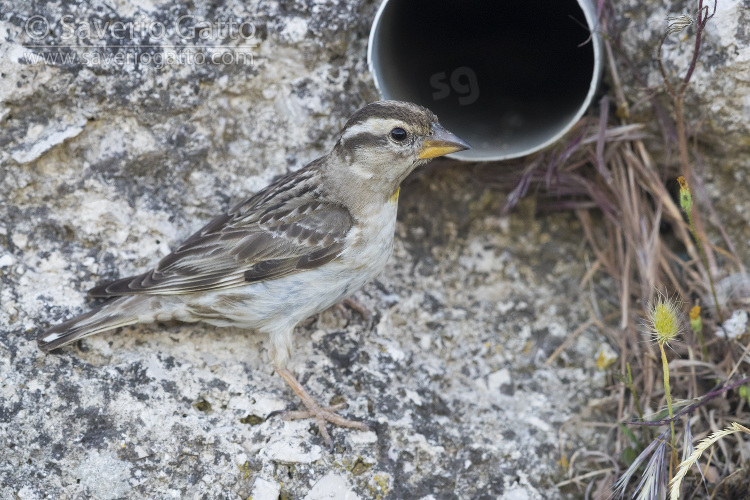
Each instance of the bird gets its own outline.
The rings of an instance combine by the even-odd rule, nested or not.
[[[344,300],[382,272],[392,252],[401,182],[416,168],[434,158],[470,148],[469,144],[444,128],[433,111],[415,104],[397,101],[375,101],[357,110],[346,122],[331,152],[284,176],[210,221],[145,273],[96,286],[88,296],[107,300],[92,310],[50,328],[38,335],[38,348],[47,353],[82,338],[124,326],[165,321],[202,322],[221,327],[233,326],[255,330],[268,335],[270,360],[274,370],[298,396],[306,409],[285,412],[284,418],[315,418],[322,438],[332,447],[327,424],[367,431],[366,423],[345,418],[336,413],[347,405],[324,406],[316,402],[288,368],[292,358],[294,330],[300,322]]]

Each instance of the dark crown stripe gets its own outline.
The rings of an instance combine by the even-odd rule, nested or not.
[[[396,101],[377,101],[366,106],[354,113],[345,125],[345,129],[362,123],[372,118],[385,119],[392,119],[399,120],[425,130],[429,130],[432,122],[437,122],[437,117],[430,111],[418,105]]]

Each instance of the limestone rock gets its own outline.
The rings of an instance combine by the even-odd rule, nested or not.
[[[149,325],[91,337],[54,355],[44,356],[36,347],[35,336],[43,328],[91,308],[84,292],[98,283],[144,271],[212,217],[284,173],[299,168],[329,149],[350,113],[377,97],[366,69],[365,48],[376,2],[332,0],[208,3],[69,1],[0,3],[0,305],[0,498],[293,498],[559,498],[560,455],[584,445],[595,450],[604,438],[595,430],[568,425],[602,395],[606,380],[596,364],[600,338],[584,331],[549,368],[544,361],[587,316],[576,291],[585,270],[580,227],[568,213],[535,220],[522,212],[500,219],[501,196],[474,182],[473,167],[441,160],[408,180],[402,189],[396,248],[385,274],[355,295],[375,316],[369,325],[355,312],[326,311],[298,327],[295,369],[310,392],[325,402],[342,395],[350,405],[345,415],[369,422],[372,432],[332,429],[336,450],[329,454],[311,422],[286,422],[269,414],[300,403],[269,367],[266,340],[258,333],[199,325]],[[229,19],[253,23],[252,64],[156,64],[155,58],[176,36],[159,41],[139,33],[124,52],[139,55],[138,63],[108,64],[83,60],[83,53],[115,56],[121,43],[111,31],[100,39],[82,34],[59,52],[76,57],[55,62],[36,57],[53,51],[33,48],[36,32],[26,30],[34,15],[50,19],[51,31],[41,40],[48,45],[64,34],[63,18],[68,15],[95,28],[109,21],[161,23],[168,27],[189,14],[196,22]],[[195,53],[212,54],[211,41],[194,37]],[[717,115],[717,127],[732,135],[735,125]],[[239,42],[221,38],[221,43],[236,48]]]
[[[716,154],[727,157],[748,151],[747,131],[750,106],[750,30],[750,12],[742,0],[722,0],[717,3],[716,15],[707,23],[702,39],[701,52],[685,98],[685,109],[689,129],[700,131],[701,139],[712,146]],[[614,2],[616,28],[620,33],[623,48],[643,80],[636,79],[632,73],[625,71],[626,92],[634,102],[642,102],[634,108],[636,115],[645,110],[648,103],[640,99],[655,93],[668,106],[669,100],[665,94],[663,79],[657,65],[657,49],[659,41],[666,31],[671,18],[687,15],[697,23],[697,2],[683,1],[668,4],[638,0]],[[668,36],[664,44],[662,59],[671,81],[676,84],[684,77],[693,54],[696,28],[694,24],[681,32]],[[709,12],[713,10],[713,1],[704,1],[709,8]]]

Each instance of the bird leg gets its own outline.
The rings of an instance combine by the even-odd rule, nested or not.
[[[284,412],[283,417],[286,420],[315,417],[320,433],[327,445],[331,448],[332,444],[330,435],[326,427],[327,422],[342,427],[346,427],[366,431],[370,428],[364,423],[347,419],[333,412],[346,408],[348,406],[345,402],[336,405],[325,407],[318,404],[299,382],[289,369],[274,366],[275,371],[282,377],[303,402],[307,410]]]
[[[354,299],[350,297],[339,302],[334,306],[337,310],[342,316],[345,314],[345,310],[346,306],[347,306],[357,312],[367,324],[371,323],[372,318],[372,314],[367,307],[362,304]]]

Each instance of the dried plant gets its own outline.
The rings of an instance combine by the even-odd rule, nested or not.
[[[670,418],[671,442],[672,453],[671,451],[670,469],[677,459],[676,448],[676,436],[673,415],[673,410],[668,361],[664,346],[677,339],[682,330],[682,326],[679,315],[682,301],[670,297],[665,293],[659,293],[657,299],[648,309],[647,324],[650,334],[656,341],[661,353],[665,397]]]
[[[701,162],[699,153],[688,149],[690,133],[684,117],[686,93],[699,57],[704,29],[716,11],[716,0],[711,9],[699,0],[697,14],[668,18],[664,36],[654,43],[669,105],[660,102],[656,91],[649,98],[662,129],[660,138],[638,123],[631,123],[628,98],[621,84],[620,71],[627,70],[636,81],[645,82],[619,45],[617,34],[608,32],[611,5],[603,0],[602,25],[612,93],[599,101],[599,115],[583,118],[558,146],[515,163],[477,168],[477,181],[508,193],[504,211],[508,212],[526,195],[534,193],[538,212],[572,210],[580,222],[594,260],[581,285],[593,284],[595,274],[602,272],[616,281],[616,295],[599,285],[596,300],[592,300],[587,326],[598,325],[620,353],[619,383],[614,384],[616,444],[609,459],[616,464],[614,450],[632,450],[624,460],[627,470],[613,486],[609,478],[617,467],[586,472],[580,478],[603,474],[596,489],[624,497],[634,474],[643,474],[632,498],[661,500],[667,493],[669,477],[676,473],[671,483],[673,499],[690,466],[716,438],[693,449],[689,418],[707,428],[717,429],[730,419],[716,401],[731,398],[737,415],[744,406],[738,390],[750,381],[750,377],[732,381],[739,368],[750,366],[750,346],[712,335],[722,322],[722,308],[743,289],[743,301],[750,292],[743,266],[706,193],[703,181],[692,166]],[[668,37],[689,29],[695,38],[692,57],[683,77],[669,76],[660,55]],[[646,312],[656,343],[646,343],[637,325],[642,310]],[[737,456],[719,442],[722,472],[728,472]],[[704,227],[710,222],[722,237],[727,250],[710,244]],[[656,161],[652,150],[669,157],[676,144],[678,162]],[[655,404],[664,411],[644,421],[643,411]],[[668,426],[655,440],[647,429],[657,426]],[[656,290],[669,290],[684,303],[676,303]],[[678,435],[682,443],[683,463],[677,468]],[[682,341],[665,349],[679,332]],[[675,180],[680,175],[687,181],[680,188]],[[565,347],[565,343],[549,358],[548,363]],[[592,479],[586,490],[587,499],[594,483]],[[739,358],[733,352],[738,347],[744,349]],[[575,477],[563,483],[581,484]],[[604,309],[610,304],[616,305],[616,311]],[[725,258],[719,269],[717,256]],[[629,423],[637,413],[641,420]]]
[[[715,305],[718,318],[720,323],[724,322],[719,303],[717,297],[714,283],[705,248],[698,234],[693,213],[693,204],[692,195],[688,184],[685,177],[681,176],[677,179],[680,186],[680,204],[687,217],[692,233],[699,250],[703,265],[709,278],[709,282]]]
[[[742,432],[750,434],[750,429],[733,421],[728,427],[720,431],[716,431],[707,438],[701,441],[690,454],[680,465],[677,473],[670,482],[670,500],[678,500],[682,482],[685,476],[690,469],[698,460],[701,457],[702,453],[720,439],[737,432]]]
[[[660,500],[666,492],[667,479],[666,481],[667,471],[665,465],[666,450],[669,445],[666,439],[669,430],[665,430],[662,434],[655,438],[633,462],[614,485],[613,495],[621,499],[625,496],[627,487],[631,479],[644,464],[646,459],[650,457],[636,491],[640,492],[638,496],[638,500]]]

